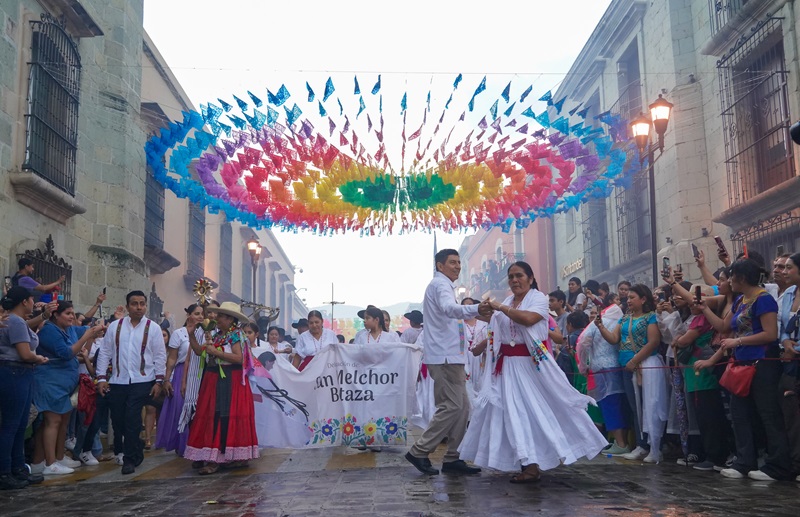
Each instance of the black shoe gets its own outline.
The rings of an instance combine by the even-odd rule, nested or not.
[[[470,466],[462,460],[458,460],[450,462],[444,462],[442,466],[442,473],[463,474],[467,474],[471,475],[480,473],[481,469],[477,467]]]
[[[121,471],[122,475],[126,475],[131,474],[135,472],[135,465],[132,463],[124,463]]]
[[[0,475],[0,490],[7,490],[20,489],[24,488],[28,486],[28,481],[19,479],[11,474]]]
[[[143,462],[144,458],[144,455],[140,453],[136,458],[134,462],[134,466],[136,467],[140,466]]]
[[[409,452],[404,457],[423,474],[434,475],[438,475],[439,471],[432,467],[430,460],[427,458],[418,458],[414,456]]]
[[[12,476],[18,479],[23,481],[27,481],[29,485],[38,484],[44,481],[44,476],[41,474],[37,474],[29,473],[27,467],[25,467],[12,472]]]

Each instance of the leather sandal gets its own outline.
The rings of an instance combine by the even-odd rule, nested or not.
[[[205,466],[198,470],[198,475],[208,475],[216,473],[220,468],[219,464],[208,462]]]

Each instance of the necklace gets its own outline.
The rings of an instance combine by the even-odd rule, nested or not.
[[[375,343],[378,343],[380,340],[382,336],[383,332],[381,332],[375,340]],[[371,337],[372,339],[372,332],[368,333],[367,342],[369,345],[370,339]]]
[[[517,334],[516,331],[516,325],[514,321],[508,316],[509,324],[510,346],[513,347],[517,344],[516,341]],[[521,302],[522,301],[516,301],[512,300],[511,309],[517,309]]]
[[[468,346],[468,350],[472,350],[473,340],[474,342],[474,337],[476,332],[477,322],[475,324],[471,325],[465,322],[465,327],[469,332],[469,334],[467,340]]]

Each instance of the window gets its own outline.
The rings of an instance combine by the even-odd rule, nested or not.
[[[188,268],[187,275],[199,278],[204,276],[205,236],[205,213],[204,209],[195,203],[189,202],[189,239],[187,255],[188,261]]]
[[[221,224],[220,237],[220,278],[219,282],[220,286],[220,290],[230,293],[232,289],[232,227],[230,223]]]
[[[155,282],[154,284],[153,282],[149,296],[148,309],[148,318],[157,322],[162,319],[163,309],[164,302],[159,296],[156,290]]]
[[[66,32],[62,23],[48,14],[43,14],[40,21],[32,22],[32,41],[26,112],[26,142],[25,159],[22,169],[31,171],[74,197],[75,191],[76,157],[78,130],[78,118],[81,66],[77,45]]]
[[[146,189],[145,224],[145,245],[158,249],[163,249],[164,243],[164,224],[165,202],[165,193],[164,188],[154,177],[151,169],[147,166]]]
[[[743,40],[718,62],[719,79],[729,199],[729,206],[733,208],[745,203],[757,195],[790,179],[796,175],[789,133],[791,121],[789,111],[787,76],[781,21],[777,19],[768,19],[757,25],[750,35]]]
[[[592,199],[583,206],[582,211],[584,218],[582,222],[583,229],[585,262],[587,266],[587,278],[599,275],[609,270],[609,250],[608,246],[609,240],[607,225],[607,212],[605,199]]]
[[[616,188],[615,199],[618,237],[617,242],[620,263],[628,262],[640,254],[650,249],[650,213],[648,185],[646,173],[642,172],[634,177],[631,187],[625,189],[621,188]],[[634,156],[629,159],[636,159]]]
[[[567,241],[571,240],[575,237],[576,233],[575,222],[575,213],[577,209],[569,209],[564,215],[566,230],[566,237]]]

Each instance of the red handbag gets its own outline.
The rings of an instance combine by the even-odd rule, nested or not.
[[[756,363],[749,365],[736,364],[733,357],[729,362],[724,372],[719,381],[720,385],[734,395],[738,397],[747,397],[750,392],[752,381],[756,371]]]

